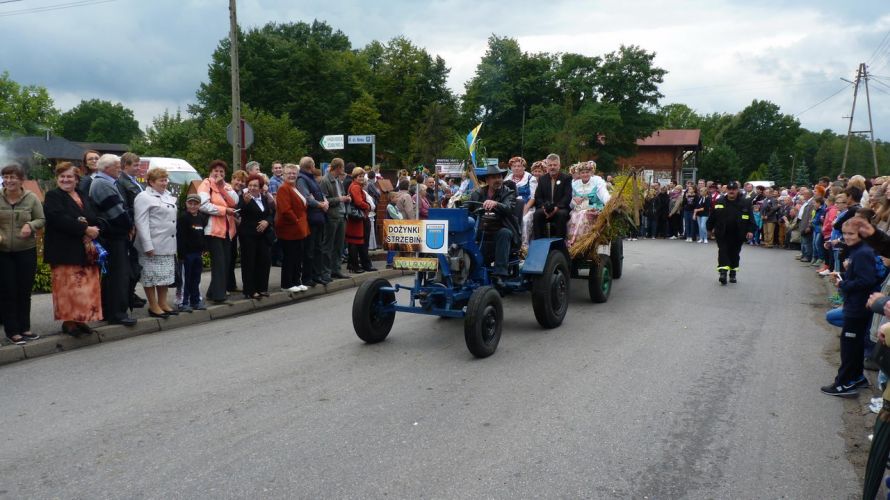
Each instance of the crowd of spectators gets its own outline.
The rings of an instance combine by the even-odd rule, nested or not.
[[[48,191],[42,204],[34,193],[24,189],[25,171],[14,163],[0,169],[3,182],[0,197],[0,306],[6,339],[20,345],[39,338],[30,327],[31,297],[38,261],[38,231],[45,227],[43,261],[50,266],[54,315],[64,333],[74,336],[95,334],[90,324],[101,320],[133,327],[132,309],[147,306],[149,316],[164,319],[185,312],[206,308],[206,300],[218,304],[229,302],[234,292],[257,301],[269,296],[269,276],[273,261],[281,267],[281,289],[292,294],[348,277],[340,268],[344,259],[351,274],[375,271],[368,250],[376,247],[373,218],[382,193],[376,185],[376,172],[335,158],[323,177],[311,157],[303,157],[298,164],[273,162],[270,177],[262,173],[258,162],[249,162],[242,171],[228,172],[228,164],[218,159],[208,166],[209,175],[190,193],[187,185],[180,200],[168,191],[169,175],[164,168],[152,168],[137,180],[140,158],[132,152],[119,156],[88,151],[80,167],[65,161],[55,168],[55,188]],[[202,294],[203,254],[210,255],[210,281]],[[235,278],[235,260],[240,258],[240,289]],[[142,283],[145,300],[135,293],[136,284]],[[175,286],[175,299],[167,292]]]

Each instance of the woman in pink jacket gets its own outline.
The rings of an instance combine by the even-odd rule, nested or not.
[[[208,215],[208,222],[204,229],[211,261],[211,280],[206,293],[206,299],[218,303],[226,302],[227,295],[227,277],[231,255],[231,244],[236,232],[235,211],[240,197],[225,180],[227,165],[223,160],[213,160],[209,166],[209,177],[200,184],[198,191],[201,201],[200,211]]]

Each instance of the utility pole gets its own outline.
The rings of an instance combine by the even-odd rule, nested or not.
[[[241,164],[243,147],[243,135],[241,119],[240,88],[240,71],[238,53],[238,30],[236,8],[236,0],[230,0],[229,4],[230,14],[230,42],[232,113],[234,132],[232,167],[233,172],[242,168]]]
[[[845,175],[849,149],[852,134],[869,133],[872,147],[874,172],[875,176],[879,175],[873,129],[868,84],[868,75],[865,63],[860,63],[857,72],[856,78],[854,82],[844,79],[841,80],[854,84],[854,97],[850,116],[844,118],[849,118],[848,129],[843,160],[842,164],[841,175]],[[858,95],[859,86],[862,81],[865,88],[869,123],[869,130],[852,131],[852,129]]]

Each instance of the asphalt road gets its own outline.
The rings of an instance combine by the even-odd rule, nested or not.
[[[354,289],[283,308],[21,362],[0,369],[0,421],[5,422],[0,449],[0,497],[11,498],[664,498],[843,498],[855,496],[861,485],[844,454],[842,401],[819,394],[818,386],[830,382],[835,369],[821,354],[838,340],[822,319],[825,292],[811,271],[795,263],[792,252],[745,247],[739,285],[720,287],[716,280],[716,246],[669,241],[626,242],[626,268],[607,305],[588,302],[585,282],[575,281],[568,318],[561,328],[542,332],[535,322],[527,295],[507,298],[505,333],[495,356],[476,361],[465,348],[461,321],[400,314],[386,343],[366,346],[354,336],[349,315]]]

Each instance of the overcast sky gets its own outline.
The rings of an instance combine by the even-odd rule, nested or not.
[[[738,111],[755,99],[767,99],[779,105],[784,113],[799,114],[847,85],[840,78],[853,79],[858,63],[867,62],[878,79],[870,82],[875,136],[890,141],[890,38],[890,4],[887,0],[841,1],[834,0],[784,1],[753,0],[661,1],[530,1],[452,0],[425,2],[403,0],[373,1],[332,1],[240,0],[238,7],[241,27],[257,27],[266,23],[323,20],[346,33],[356,49],[375,39],[384,41],[401,34],[445,60],[451,69],[449,84],[457,94],[473,74],[491,33],[517,38],[523,50],[533,52],[572,52],[597,56],[631,43],[657,53],[655,63],[666,70],[662,104],[685,103],[701,113]],[[16,0],[0,4],[0,71],[7,70],[16,82],[47,86],[59,108],[68,109],[84,99],[97,98],[120,102],[134,110],[142,128],[165,109],[175,110],[193,102],[196,89],[205,78],[211,54],[228,31],[228,4],[227,0]],[[831,129],[845,133],[853,96],[851,85],[836,96],[798,116],[803,126],[812,130]],[[853,130],[868,129],[864,99],[860,101]],[[40,8],[75,3],[72,8],[32,12]]]

